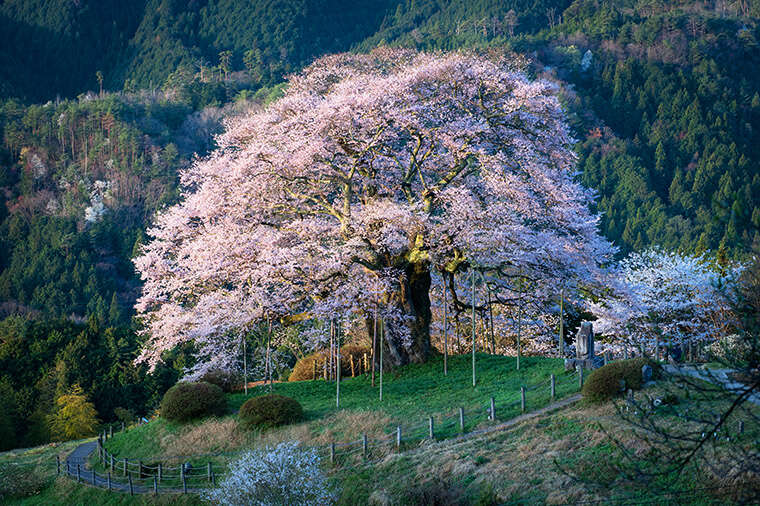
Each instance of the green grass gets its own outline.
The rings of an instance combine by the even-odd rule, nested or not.
[[[507,420],[520,414],[520,386],[526,386],[527,411],[546,405],[550,400],[550,374],[555,374],[557,381],[557,398],[563,397],[577,390],[576,376],[564,372],[562,360],[533,357],[522,357],[520,371],[515,369],[515,358],[478,354],[476,363],[477,385],[472,387],[471,355],[450,356],[448,374],[444,377],[442,358],[438,357],[424,364],[414,364],[383,375],[383,401],[379,400],[379,373],[373,388],[369,375],[344,379],[341,383],[340,408],[336,408],[336,383],[320,380],[272,384],[272,392],[295,398],[301,403],[309,427],[315,434],[331,428],[338,439],[344,434],[330,423],[336,414],[377,412],[389,419],[384,432],[391,433],[398,424],[404,428],[427,423],[427,417],[434,416],[438,425],[458,417],[458,407],[466,410],[466,431],[486,420],[490,397],[495,399],[497,420]],[[115,435],[105,446],[114,454],[139,459],[155,459],[160,456],[160,440],[168,434],[176,434],[207,422],[199,421],[183,425],[159,419],[148,424]],[[268,385],[249,389],[249,394],[238,393],[227,396],[231,417],[247,398],[268,393]],[[438,433],[443,437],[459,432],[458,427],[447,430],[442,426]]]
[[[379,373],[376,378],[376,386],[372,388],[369,376],[345,379],[341,383],[340,408],[344,410],[381,410],[397,421],[423,420],[431,414],[452,411],[461,406],[467,409],[481,405],[485,408],[491,395],[496,398],[497,406],[520,401],[520,386],[543,385],[542,393],[549,393],[549,374],[554,373],[559,381],[565,377],[562,360],[536,357],[522,357],[520,371],[515,370],[515,358],[495,355],[478,354],[476,358],[476,387],[472,386],[471,355],[460,355],[449,357],[448,376],[443,376],[443,359],[438,357],[424,364],[414,364],[384,375],[383,401],[379,401]],[[273,392],[295,398],[301,403],[308,419],[318,419],[336,410],[336,383],[317,380],[274,384]],[[268,387],[261,386],[249,391],[249,395],[234,394],[229,397],[230,408],[237,410],[248,397],[259,395],[268,392]]]

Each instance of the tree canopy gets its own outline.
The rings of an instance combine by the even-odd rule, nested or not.
[[[143,254],[134,261],[145,283],[137,308],[144,320],[147,345],[140,358],[156,364],[162,352],[186,340],[197,342],[204,366],[229,359],[230,333],[268,318],[290,318],[297,313],[316,320],[364,318],[378,298],[391,362],[425,361],[429,353],[430,273],[434,267],[452,278],[474,269],[488,271],[508,285],[516,280],[531,280],[534,292],[545,294],[564,279],[580,284],[593,282],[599,265],[610,258],[615,249],[597,233],[598,218],[589,209],[594,194],[573,181],[575,158],[570,135],[552,85],[525,77],[514,59],[495,53],[489,56],[466,53],[432,54],[383,49],[360,55],[344,54],[321,58],[292,80],[284,97],[260,113],[231,122],[217,141],[219,149],[181,174],[185,187],[184,201],[159,215]]]

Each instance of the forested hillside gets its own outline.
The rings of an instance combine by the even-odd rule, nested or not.
[[[213,146],[212,136],[225,117],[276,98],[285,75],[298,70],[317,55],[348,50],[366,51],[381,44],[431,50],[497,48],[527,55],[530,73],[557,81],[577,140],[579,179],[598,191],[604,234],[626,252],[655,244],[688,251],[721,250],[727,256],[743,256],[760,223],[760,1],[560,0],[373,0],[359,4],[343,0],[238,2],[231,0],[139,0],[127,2],[77,0],[6,0],[0,4],[0,314],[0,426],[2,447],[47,441],[45,417],[53,407],[53,397],[80,383],[105,421],[115,419],[114,408],[128,404],[139,413],[147,412],[185,364],[182,352],[154,377],[128,366],[139,345],[131,317],[139,286],[131,261],[155,212],[178,198],[177,170]]]

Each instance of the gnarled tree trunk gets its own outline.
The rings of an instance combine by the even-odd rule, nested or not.
[[[411,363],[421,363],[426,361],[430,354],[430,338],[431,306],[429,294],[431,283],[429,263],[425,262],[407,263],[403,275],[397,280],[396,291],[390,295],[389,306],[394,307],[405,317],[403,321],[386,321],[385,334],[382,345],[384,346],[384,367],[405,365]],[[370,342],[373,330],[371,318],[367,318]],[[380,334],[379,328],[376,356],[379,356]],[[410,336],[411,342],[407,347],[405,343],[409,341],[405,336]]]

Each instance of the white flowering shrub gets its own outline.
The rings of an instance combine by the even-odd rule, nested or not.
[[[749,359],[752,349],[751,343],[743,336],[738,334],[731,334],[717,340],[710,345],[707,350],[713,358],[720,361],[729,363],[744,362]]]
[[[229,473],[216,488],[206,494],[205,498],[214,504],[229,506],[255,505],[260,506],[303,505],[326,505],[335,503],[336,497],[320,467],[320,459],[315,449],[308,449],[300,447],[298,442],[282,442],[273,448],[269,447],[248,451],[229,465]]]

